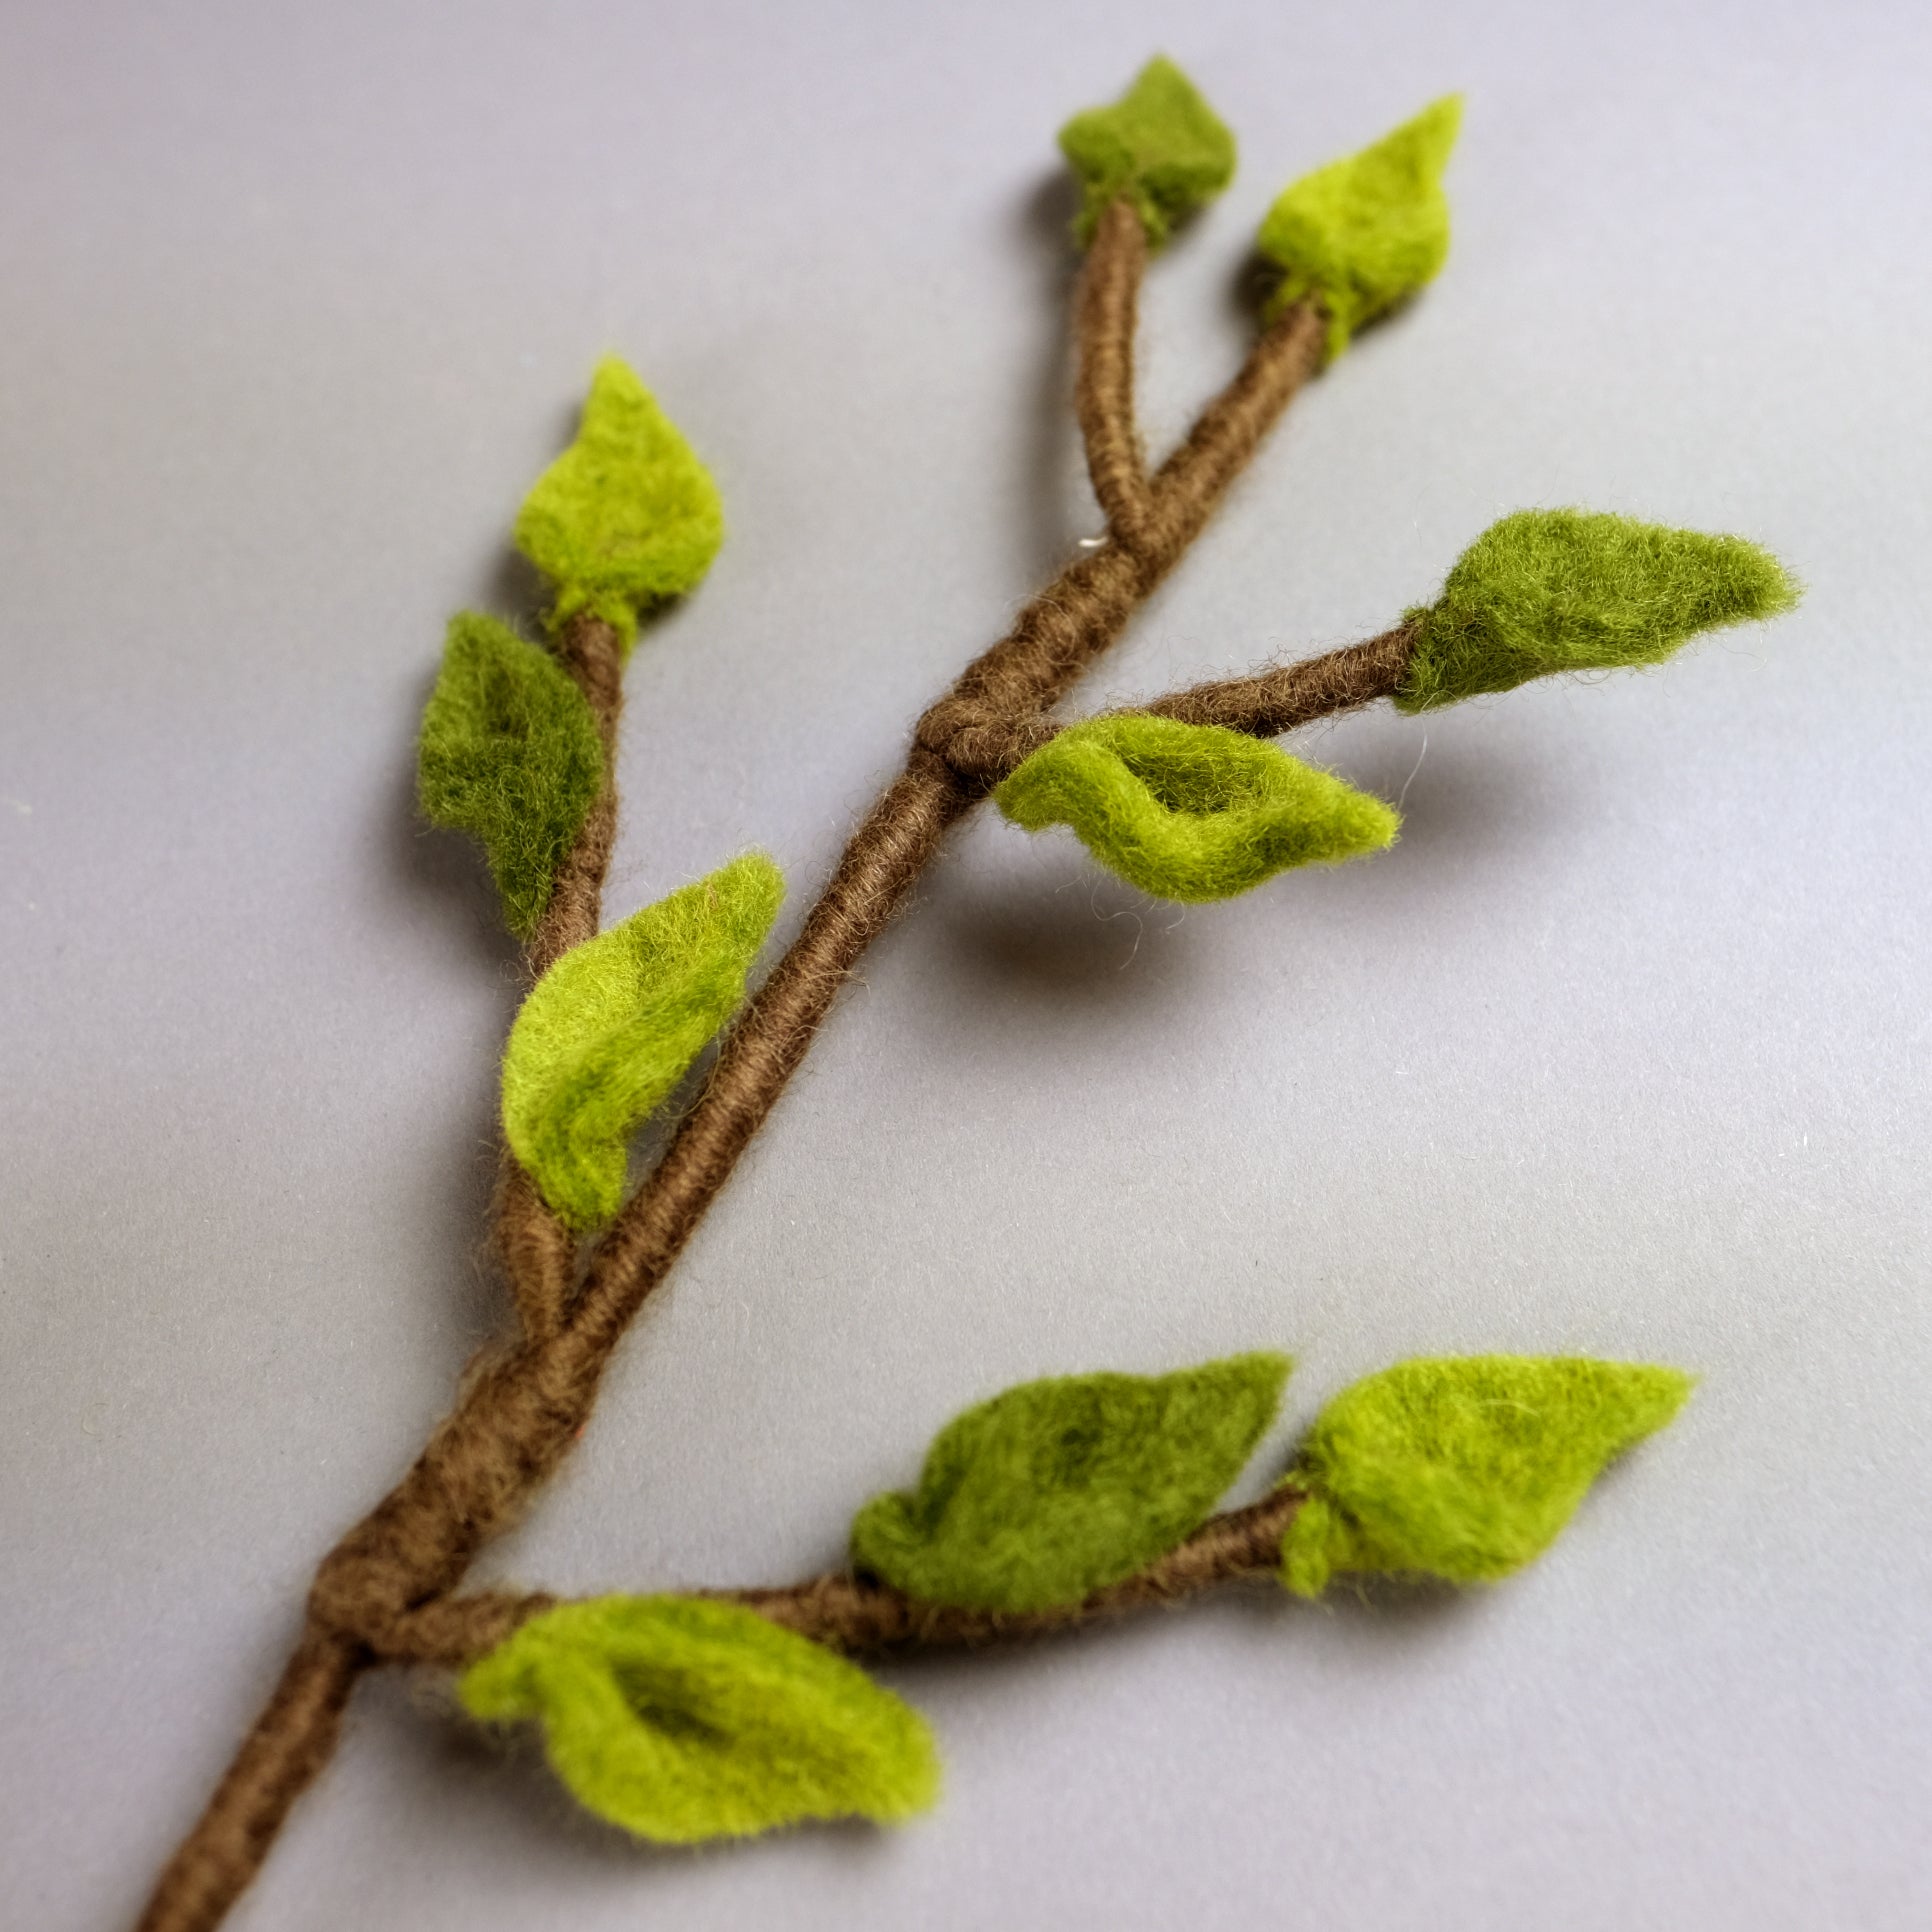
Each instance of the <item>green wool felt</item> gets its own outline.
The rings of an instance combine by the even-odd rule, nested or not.
[[[1186,76],[1172,61],[1158,56],[1147,64],[1117,103],[1076,114],[1059,132],[1059,146],[1086,190],[1083,208],[1075,224],[1075,238],[1083,248],[1090,243],[1100,215],[1111,201],[1125,196],[1139,215],[1151,246],[1161,245],[1173,225],[1219,194],[1233,177],[1236,155],[1234,138]]]
[[[494,1721],[541,1718],[551,1765],[587,1809],[642,1838],[674,1844],[745,1835],[806,1820],[854,1816],[895,1823],[929,1807],[938,1793],[939,1765],[931,1734],[914,1710],[838,1655],[740,1606],[686,1598],[613,1596],[552,1609],[534,1618],[462,1676],[458,1695],[473,1717]]]
[[[529,938],[548,904],[557,870],[597,796],[604,768],[597,728],[587,703],[572,678],[549,654],[487,616],[464,612],[450,621],[441,670],[424,714],[419,740],[418,791],[421,808],[432,823],[471,834],[481,843],[503,902],[507,923],[519,938]]]
[[[1357,328],[1424,286],[1441,269],[1449,247],[1449,208],[1439,183],[1461,123],[1461,97],[1452,95],[1438,101],[1367,149],[1330,164],[1291,185],[1273,204],[1258,233],[1258,250],[1285,272],[1267,310],[1270,319],[1289,303],[1307,296],[1318,299],[1328,314],[1328,354],[1339,355]]]
[[[993,793],[1002,813],[1026,830],[1068,824],[1101,863],[1153,896],[1189,903],[1222,899],[1244,892],[1288,866],[1343,860],[1390,845],[1401,821],[1391,807],[1259,740],[1232,730],[1146,715],[1093,718],[1063,730],[1016,768]]]
[[[1154,1378],[1110,1373],[1042,1380],[1018,1386],[954,1418],[930,1445],[916,1491],[886,1493],[867,1502],[854,1521],[851,1542],[854,1562],[916,1599],[979,1609],[1024,1612],[1070,1603],[1145,1566],[1196,1530],[1241,1470],[1273,1417],[1291,1364],[1285,1356],[1257,1352]]]
[[[714,480],[632,370],[615,356],[598,363],[575,442],[542,475],[522,506],[514,532],[519,550],[554,582],[558,594],[551,621],[558,625],[584,610],[601,617],[631,643],[640,616],[659,602],[689,593],[703,579],[723,539],[722,505]]]
[[[1284,1535],[1282,1578],[1298,1595],[1318,1596],[1334,1571],[1428,1575],[1464,1584],[1499,1579],[1535,1558],[1556,1538],[1607,1461],[1671,1421],[1692,1388],[1692,1378],[1674,1369],[1584,1359],[1491,1356],[1409,1361],[1352,1385],[1322,1410],[1288,1479],[1311,1494]]]
[[[1435,605],[1406,614],[1419,629],[1397,706],[1412,712],[1511,687],[1543,674],[1660,663],[1697,631],[1779,614],[1796,604],[1799,587],[1767,551],[1741,538],[1678,530],[1617,515],[1561,510],[1516,512],[1493,525],[1457,560]]]
[[[565,953],[540,979],[519,1010],[506,1045],[502,1084],[503,1121],[509,1145],[554,1211],[575,1229],[607,1223],[621,1204],[629,1136],[666,1096],[742,1000],[747,972],[775,917],[783,895],[783,877],[769,857],[753,851]]]

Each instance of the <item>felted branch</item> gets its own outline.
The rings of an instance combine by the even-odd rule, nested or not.
[[[1033,1638],[1070,1630],[1153,1606],[1174,1604],[1235,1579],[1271,1574],[1279,1569],[1282,1537],[1305,1498],[1300,1490],[1283,1486],[1253,1505],[1212,1517],[1186,1541],[1140,1571],[1073,1604],[1024,1613],[981,1611],[919,1602],[881,1582],[836,1572],[784,1589],[734,1592],[731,1598],[797,1633],[850,1653],[979,1646]]]
[[[1101,716],[1155,715],[1191,724],[1216,725],[1258,737],[1275,737],[1317,718],[1338,714],[1396,693],[1408,668],[1416,630],[1408,622],[1360,643],[1244,678],[1210,682]],[[921,738],[963,776],[990,788],[1052,740],[1065,726],[1040,716],[1012,722],[964,701],[948,700],[932,708],[921,722]]]
[[[556,1320],[539,1310],[520,1340],[473,1370],[455,1407],[400,1483],[322,1562],[312,1591],[303,1648],[328,1652],[350,1677],[396,1637],[405,1620],[454,1590],[477,1551],[515,1520],[582,1432],[610,1355],[647,1294],[662,1280],[803,1056],[848,973],[897,908],[947,830],[985,791],[917,740],[902,772],[869,812],[793,944],[724,1040],[710,1080],[656,1169],[595,1248],[581,1289]],[[1264,330],[1240,371],[1157,475],[1147,524],[1078,558],[957,681],[950,696],[1017,724],[1040,716],[1070,689],[1184,552],[1266,432],[1319,362],[1324,327],[1318,308],[1296,303]],[[211,1932],[256,1873],[287,1811],[333,1750],[333,1727],[317,1728],[278,1693],[259,1717],[212,1804],[161,1876],[138,1932]],[[583,615],[566,627],[558,646],[607,732],[606,786],[559,881],[530,952],[535,971],[595,931],[616,812],[610,769],[622,655],[610,627]],[[554,1282],[550,1235],[517,1224],[508,1251],[539,1255],[531,1283]],[[506,1191],[506,1208],[520,1215],[534,1198]]]
[[[603,753],[603,778],[599,793],[557,875],[549,903],[526,951],[531,978],[540,977],[563,953],[595,935],[601,923],[601,893],[614,841],[618,806],[615,772],[617,732],[622,710],[623,645],[615,628],[596,615],[583,611],[566,622],[555,637],[555,653],[582,692],[596,722]]]
[[[1076,307],[1078,362],[1075,402],[1093,488],[1112,530],[1131,542],[1144,536],[1152,499],[1135,422],[1133,390],[1137,298],[1147,253],[1143,222],[1126,199],[1110,201],[1098,219],[1081,277]]]
[[[1319,717],[1333,716],[1395,694],[1408,668],[1415,632],[1406,622],[1365,641],[1310,659],[1243,678],[1204,683],[1139,706],[1140,711],[1185,723],[1218,726],[1260,738],[1273,738]]]
[[[837,1570],[782,1588],[699,1593],[744,1606],[803,1637],[848,1654],[985,1646],[1057,1634],[1153,1606],[1177,1604],[1227,1582],[1279,1571],[1283,1536],[1306,1498],[1300,1489],[1283,1485],[1257,1503],[1212,1517],[1185,1541],[1135,1574],[1073,1603],[1027,1613],[993,1612],[919,1601],[883,1582]],[[482,1593],[429,1604],[397,1621],[382,1659],[387,1662],[462,1667],[487,1654],[531,1618],[557,1606],[561,1599],[545,1594]]]
[[[566,622],[557,634],[554,653],[582,692],[595,722],[603,755],[601,784],[587,816],[558,871],[549,902],[526,950],[526,968],[533,983],[563,954],[596,934],[601,924],[601,894],[615,837],[618,803],[615,771],[618,728],[622,709],[623,646],[616,629],[596,615],[583,611]],[[538,1339],[553,1335],[560,1323],[577,1274],[578,1244],[506,1147],[502,1154],[493,1213],[493,1241],[526,1335]]]

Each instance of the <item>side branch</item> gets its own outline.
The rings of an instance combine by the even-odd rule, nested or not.
[[[1319,306],[1305,301],[1290,305],[1261,336],[1236,376],[1200,416],[1182,444],[1164,462],[1153,480],[1158,505],[1157,540],[1165,543],[1179,527],[1192,534],[1242,469],[1293,396],[1320,368],[1326,334],[1326,320]]]
[[[876,1580],[835,1571],[783,1588],[703,1593],[742,1605],[814,1642],[848,1653],[983,1646],[1047,1636],[1154,1606],[1176,1604],[1231,1581],[1273,1572],[1279,1565],[1282,1538],[1306,1497],[1301,1490],[1284,1484],[1257,1503],[1212,1517],[1187,1540],[1139,1572],[1071,1604],[1025,1613],[986,1611],[922,1602]],[[490,1593],[429,1603],[398,1622],[383,1653],[385,1661],[461,1667],[487,1654],[529,1619],[559,1604],[555,1596]]]
[[[1145,540],[1152,502],[1134,417],[1134,348],[1138,291],[1146,260],[1146,236],[1139,216],[1125,200],[1115,200],[1100,215],[1080,279],[1075,318],[1079,363],[1075,402],[1093,488],[1111,528],[1131,549]]]
[[[583,693],[596,723],[603,754],[603,783],[581,830],[559,869],[548,905],[526,950],[530,977],[540,977],[564,952],[596,935],[601,921],[601,894],[614,842],[618,808],[615,768],[618,724],[621,718],[623,650],[616,630],[601,619],[584,612],[566,623],[556,638],[555,654]]]
[[[1146,703],[1139,711],[1187,723],[1218,726],[1258,737],[1275,737],[1320,717],[1335,715],[1396,694],[1406,673],[1416,634],[1407,622],[1360,643],[1249,677],[1205,683]]]
[[[585,612],[567,622],[556,639],[556,654],[584,696],[594,718],[603,755],[600,790],[558,872],[549,903],[527,948],[526,968],[533,982],[567,951],[595,936],[601,925],[601,898],[617,825],[616,751],[622,704],[623,649],[617,631],[605,621]],[[493,1245],[504,1270],[526,1335],[539,1340],[555,1333],[562,1322],[577,1272],[577,1242],[543,1201],[534,1184],[506,1147],[502,1152],[493,1216]]]
[[[1245,678],[1210,682],[1102,716],[1156,715],[1188,723],[1220,726],[1258,737],[1275,737],[1321,717],[1335,715],[1397,693],[1407,669],[1416,633],[1407,623],[1357,644]],[[933,735],[924,739],[964,777],[989,788],[1060,733],[1065,725],[1040,716],[1010,721],[972,705],[954,702],[928,712],[926,725]]]
[[[1300,1490],[1283,1486],[1256,1504],[1210,1518],[1192,1537],[1140,1572],[1072,1604],[1028,1613],[1001,1613],[921,1603],[882,1583],[835,1572],[783,1590],[732,1592],[733,1599],[797,1633],[845,1652],[970,1647],[1050,1635],[1153,1606],[1174,1604],[1235,1579],[1272,1572],[1279,1566],[1282,1537],[1306,1497]]]

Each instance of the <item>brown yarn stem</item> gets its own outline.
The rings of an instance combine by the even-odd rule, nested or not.
[[[1313,658],[1244,678],[1206,683],[1149,702],[1139,710],[1190,724],[1221,726],[1259,737],[1274,737],[1319,717],[1335,715],[1397,693],[1406,675],[1416,636],[1415,626],[1407,621],[1375,637]]]
[[[1074,400],[1093,489],[1112,529],[1131,540],[1145,536],[1152,498],[1134,420],[1134,348],[1138,293],[1147,255],[1144,224],[1128,202],[1118,199],[1102,210],[1080,280],[1076,306],[1076,332],[1080,357]]]
[[[877,1580],[834,1572],[785,1589],[733,1592],[732,1599],[815,1641],[849,1653],[975,1646],[1034,1638],[1070,1630],[1153,1606],[1173,1604],[1235,1579],[1273,1573],[1280,1565],[1282,1536],[1306,1497],[1300,1490],[1282,1486],[1257,1503],[1213,1517],[1183,1543],[1127,1579],[1095,1591],[1075,1604],[1022,1613],[976,1610],[919,1602]]]
[[[525,1338],[545,1340],[559,1329],[576,1281],[579,1245],[573,1235],[546,1205],[529,1175],[505,1146],[501,1154],[494,1202],[492,1243],[509,1285]]]
[[[618,806],[615,772],[617,732],[622,710],[623,646],[616,629],[595,615],[581,613],[564,624],[555,640],[555,654],[579,685],[596,721],[603,753],[603,782],[584,824],[560,868],[549,903],[526,950],[531,977],[540,977],[564,952],[596,935],[601,922],[601,893],[614,841]]]
[[[1320,656],[1244,678],[1211,682],[1100,715],[1116,717],[1154,715],[1194,724],[1216,725],[1260,737],[1278,736],[1316,718],[1334,715],[1398,693],[1406,673],[1415,638],[1414,626],[1406,622],[1380,635]],[[995,784],[1067,727],[1051,719],[1036,716],[1014,722],[962,705],[941,717],[942,754],[963,776],[987,786]]]
[[[262,1713],[213,1794],[197,1826],[163,1870],[136,1932],[204,1932],[218,1924],[246,1880],[261,1864],[291,1805],[333,1754],[350,1689],[367,1658],[351,1639],[307,1628]]]
[[[617,824],[616,749],[622,706],[623,644],[614,626],[589,613],[580,613],[560,627],[554,652],[582,691],[596,724],[602,752],[602,780],[591,810],[561,865],[547,907],[526,949],[526,968],[533,982],[567,951],[595,935],[601,924],[601,898]],[[577,1274],[578,1243],[543,1201],[534,1184],[506,1147],[502,1154],[493,1213],[493,1245],[504,1270],[526,1337],[543,1338],[560,1326]]]
[[[323,1560],[311,1593],[308,1626],[284,1690],[301,1666],[306,1695],[271,1699],[200,1821],[157,1883],[141,1932],[208,1932],[255,1875],[289,1807],[329,1754],[349,1682],[370,1653],[395,1654],[412,1619],[449,1595],[479,1548],[513,1521],[582,1432],[610,1355],[645,1296],[660,1282],[807,1049],[846,975],[901,902],[948,827],[984,793],[933,746],[948,705],[1017,722],[1044,711],[1066,692],[1183,553],[1263,435],[1319,361],[1322,317],[1304,304],[1290,309],[1261,335],[1247,361],[1155,479],[1145,527],[1116,532],[1026,607],[1008,635],[978,658],[923,721],[903,771],[870,811],[794,943],[724,1041],[710,1081],[655,1170],[596,1248],[582,1288],[559,1321],[534,1320],[521,1341],[479,1366],[403,1481]],[[594,932],[616,816],[608,756],[605,790],[564,870],[529,953],[534,971]],[[581,617],[559,639],[559,649],[610,734],[615,732],[621,657],[607,625]],[[520,1219],[529,1202],[506,1188],[505,1252],[538,1253],[531,1279],[550,1281],[555,1257]],[[316,1657],[334,1658],[328,1699],[317,1699]]]
[[[1176,1604],[1230,1581],[1272,1573],[1279,1568],[1283,1535],[1306,1498],[1302,1490],[1285,1484],[1250,1506],[1213,1516],[1186,1540],[1136,1573],[1073,1603],[1025,1613],[971,1609],[916,1600],[881,1581],[838,1570],[787,1587],[702,1593],[752,1609],[771,1621],[832,1649],[852,1654],[982,1646],[1060,1633],[1152,1606]],[[488,1654],[525,1622],[565,1601],[547,1594],[480,1593],[429,1604],[399,1624],[385,1662],[462,1667]]]

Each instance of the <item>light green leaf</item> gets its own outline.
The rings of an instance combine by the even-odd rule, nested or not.
[[[1283,1579],[1291,1590],[1313,1598],[1336,1571],[1430,1575],[1462,1584],[1495,1580],[1531,1561],[1554,1541],[1606,1463],[1670,1421],[1692,1389],[1692,1378],[1674,1369],[1574,1358],[1486,1357],[1412,1360],[1352,1385],[1322,1410],[1287,1481],[1311,1493],[1283,1537]]]
[[[1561,510],[1516,512],[1493,525],[1457,560],[1436,605],[1407,613],[1418,633],[1397,705],[1410,713],[1515,686],[1539,675],[1660,663],[1700,630],[1781,614],[1796,604],[1799,587],[1772,555],[1742,538],[1673,529],[1617,515]]]
[[[857,1514],[852,1531],[853,1560],[912,1597],[937,1603],[1016,1613],[1070,1603],[1143,1567],[1193,1533],[1240,1472],[1272,1419],[1291,1364],[1285,1356],[1256,1352],[1157,1378],[1108,1373],[1042,1380],[1016,1387],[954,1418],[931,1443],[917,1490],[876,1496]]]
[[[1026,830],[1068,824],[1101,863],[1153,896],[1187,902],[1223,899],[1244,892],[1288,866],[1344,860],[1391,844],[1400,822],[1387,805],[1257,739],[1231,730],[1142,715],[1093,718],[1064,729],[1013,771],[993,793],[1002,813]]]
[[[938,1791],[939,1765],[931,1734],[914,1710],[841,1657],[737,1605],[689,1598],[613,1596],[555,1608],[531,1620],[461,1677],[458,1694],[471,1715],[487,1721],[542,1719],[550,1763],[583,1806],[637,1836],[669,1845],[751,1834],[805,1820],[854,1816],[895,1823],[930,1807]]]
[[[471,834],[482,844],[511,929],[520,939],[530,937],[548,904],[555,876],[601,788],[603,763],[597,728],[587,703],[569,674],[549,654],[488,617],[464,612],[450,621],[441,671],[424,714],[419,741],[418,794],[423,813],[435,824]]]
[[[783,895],[783,877],[769,857],[753,851],[566,953],[538,981],[517,1015],[507,1043],[503,1071],[503,1118],[508,1144],[554,1211],[572,1227],[584,1229],[609,1221],[621,1205],[629,1135],[664,1099],[743,998],[746,974],[774,919]]]
[[[1058,145],[1085,187],[1084,207],[1074,226],[1081,247],[1089,244],[1099,217],[1111,200],[1126,197],[1139,215],[1151,245],[1161,245],[1173,225],[1219,194],[1233,177],[1236,154],[1233,136],[1174,62],[1158,56],[1147,64],[1117,104],[1080,113],[1062,127]]]
[[[664,600],[687,594],[703,579],[723,539],[722,503],[711,476],[632,370],[614,355],[599,362],[575,442],[542,475],[522,506],[515,530],[517,546],[557,587],[553,626],[587,609],[612,625],[629,646],[641,615]]]
[[[1460,126],[1461,97],[1452,95],[1439,100],[1369,148],[1319,169],[1290,186],[1274,203],[1257,234],[1259,251],[1285,272],[1268,308],[1270,319],[1289,303],[1310,296],[1319,299],[1328,316],[1328,351],[1339,355],[1357,328],[1424,286],[1441,268],[1449,247],[1449,208],[1439,183]]]

